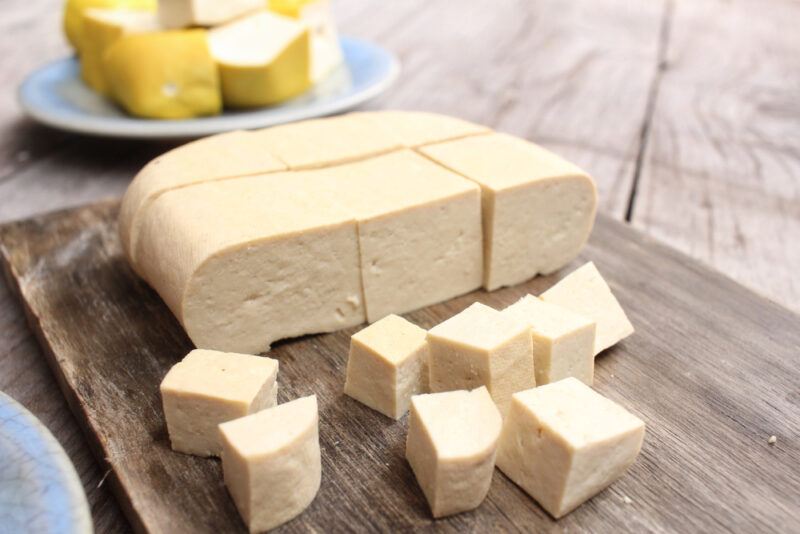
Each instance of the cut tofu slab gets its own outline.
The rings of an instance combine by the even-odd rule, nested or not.
[[[191,26],[215,26],[264,7],[264,0],[158,0],[158,7],[159,19],[165,28],[179,29]]]
[[[502,311],[503,314],[528,324],[531,330],[536,382],[538,386],[561,380],[568,377],[574,377],[589,385],[593,384],[594,357],[594,348],[596,323],[592,320],[574,313],[560,306],[545,302],[531,295],[527,295]]]
[[[501,434],[497,456],[497,466],[513,481],[521,487],[555,518],[562,517],[618,479],[635,460],[641,448],[645,431],[645,423],[619,405],[597,393],[574,377],[515,394]]]
[[[223,101],[226,106],[235,108],[240,107],[246,108],[268,106],[290,99],[306,91],[311,85],[311,35],[308,27],[292,19],[263,11],[259,11],[209,31],[209,44],[211,52],[219,68]]]
[[[458,118],[445,116],[439,114],[415,111],[378,111],[361,114],[366,120],[372,122],[375,128],[384,131],[389,135],[397,139],[404,147],[413,148],[428,144],[451,140],[474,135],[486,134],[492,132],[489,128],[466,121]]]
[[[160,385],[165,418],[173,450],[201,456],[219,456],[222,448],[218,425],[277,405],[277,386],[278,361],[270,358],[241,354],[202,350],[193,350],[183,360],[172,367]]]
[[[372,123],[359,114],[347,114],[330,118],[309,120],[272,127],[254,132],[258,137],[263,148],[278,157],[288,165],[290,169],[304,169],[317,168],[349,162],[385,153],[402,148],[399,142],[391,136],[375,128]]]
[[[153,9],[115,9],[91,8],[84,11],[82,24],[83,32],[82,44],[80,52],[81,78],[95,91],[101,94],[108,94],[109,90],[103,66],[103,56],[110,46],[121,37],[126,34],[158,31],[161,27],[158,21],[157,12]]]
[[[474,184],[409,150],[403,150],[350,164],[332,167],[319,171],[328,179],[330,196],[357,218],[362,282],[368,322],[373,322],[391,313],[404,313],[466,293],[480,287],[482,278],[482,260],[480,214],[480,189]]]
[[[420,147],[420,152],[444,166],[480,184],[483,192],[484,286],[487,290],[520,283],[538,274],[552,273],[573,260],[586,242],[593,226],[596,210],[597,196],[594,181],[582,170],[541,147],[510,135],[488,134]]]
[[[315,395],[302,398],[220,425],[223,446],[222,461],[224,481],[250,533],[262,532],[277,527],[302,513],[314,499],[321,484],[321,459],[318,432],[318,409]]]
[[[361,323],[365,319],[361,290],[356,220],[350,213],[321,195],[308,194],[320,187],[314,176],[279,173],[202,184],[165,193],[156,199],[142,225],[137,255],[142,275],[157,291],[183,325],[197,347],[255,354],[269,349],[270,343],[278,339],[311,333],[332,331]]]
[[[429,504],[433,517],[438,518],[474,509],[482,503],[490,487],[495,461],[496,449],[502,425],[502,419],[486,388],[481,387],[472,391],[456,391],[416,396],[412,398],[406,449],[406,456]]]
[[[426,340],[427,331],[396,315],[389,315],[355,334],[351,338],[344,391],[348,395],[369,407],[395,419],[401,418],[408,410],[411,396],[427,392],[428,384],[428,348]]]
[[[628,319],[624,311],[597,269],[592,262],[588,262],[565,277],[555,285],[539,296],[543,301],[558,305],[597,322],[597,327],[594,348],[595,355],[634,333],[634,328]]]
[[[136,251],[140,221],[146,217],[147,206],[162,194],[168,191],[210,181],[234,177],[287,170],[286,164],[266,150],[252,133],[243,131],[234,131],[201,139],[176,148],[149,162],[136,176],[123,197],[119,219],[119,230],[123,248],[137,272]]]
[[[475,388],[483,385],[487,388],[502,415],[507,412],[513,393],[536,386],[530,329],[527,323],[514,319],[480,303],[475,303],[467,309],[429,330],[427,338],[430,352],[429,366],[431,391],[436,392]]]

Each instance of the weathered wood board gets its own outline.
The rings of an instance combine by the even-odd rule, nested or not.
[[[478,510],[434,522],[404,456],[405,420],[393,422],[341,394],[350,330],[279,343],[270,354],[280,360],[281,401],[316,392],[320,400],[323,483],[318,496],[306,513],[279,529],[286,532],[401,531],[434,526],[443,531],[678,531],[798,532],[800,519],[800,317],[622,225],[601,216],[588,247],[574,265],[591,258],[605,275],[637,328],[636,334],[597,358],[596,388],[643,418],[649,426],[641,456],[623,479],[559,522],[554,521],[497,470],[487,500]],[[0,250],[9,284],[16,289],[72,410],[85,429],[99,461],[112,470],[108,480],[136,530],[154,532],[228,532],[245,530],[223,485],[220,463],[170,451],[157,386],[169,367],[191,348],[189,340],[158,297],[130,271],[120,251],[115,224],[117,204],[112,202],[48,215],[0,227]],[[430,327],[478,300],[493,306],[505,306],[527,292],[538,293],[571,269],[490,294],[478,292],[407,315],[423,327]],[[772,434],[778,437],[774,446],[766,442]]]

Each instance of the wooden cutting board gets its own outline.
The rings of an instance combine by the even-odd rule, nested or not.
[[[427,329],[478,300],[494,307],[506,306],[528,292],[537,294],[584,261],[592,259],[607,279],[636,327],[636,334],[597,358],[596,388],[645,420],[648,430],[640,458],[620,481],[557,523],[497,470],[487,499],[477,510],[433,522],[423,496],[404,457],[405,420],[391,421],[342,394],[349,337],[357,328],[278,343],[269,354],[280,360],[281,402],[316,392],[320,403],[323,480],[319,494],[307,511],[278,530],[289,532],[400,531],[433,526],[442,531],[674,531],[678,532],[747,531],[798,532],[800,521],[800,318],[720,275],[614,221],[601,217],[582,257],[560,273],[489,294],[481,291],[409,314],[408,318]],[[85,429],[99,461],[111,470],[109,481],[133,525],[140,531],[172,533],[245,531],[223,484],[220,462],[171,452],[157,386],[168,369],[192,348],[188,338],[157,295],[132,273],[121,253],[116,231],[117,203],[110,202],[52,214],[0,227],[0,246],[6,277],[17,291],[74,414]]]

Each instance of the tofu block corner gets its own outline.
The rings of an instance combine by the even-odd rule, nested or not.
[[[265,357],[198,349],[190,352],[183,360],[172,367],[163,380],[160,386],[165,418],[172,448],[177,451],[200,456],[219,456],[222,449],[218,428],[219,424],[277,405],[277,376],[279,364],[277,360]]]
[[[498,444],[497,467],[532,497],[551,515],[557,519],[567,514],[614,482],[633,464],[641,449],[645,432],[645,423],[616,403],[604,397],[574,377],[566,379],[515,394]]]

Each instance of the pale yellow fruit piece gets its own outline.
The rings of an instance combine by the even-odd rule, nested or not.
[[[79,52],[82,50],[83,38],[83,16],[85,11],[90,8],[145,9],[155,10],[157,7],[157,0],[67,0],[64,5],[63,25],[66,37],[70,44]]]
[[[134,115],[147,118],[168,119],[180,119],[220,113],[222,107],[217,70],[209,51],[205,30],[186,30],[127,35],[121,38],[108,49],[103,62],[112,96],[125,110]]]
[[[159,30],[156,12],[151,9],[134,10],[130,9],[112,9],[90,8],[83,14],[83,43],[81,57],[81,74],[84,81],[95,91],[102,94],[108,94],[108,85],[103,67],[103,56],[110,46],[124,35],[128,34],[150,32]]]
[[[311,81],[316,84],[326,77],[339,65],[343,62],[343,56],[339,45],[336,28],[328,0],[268,0],[267,4],[269,10],[282,15],[297,19],[308,25],[311,30]]]
[[[310,87],[310,34],[307,27],[289,18],[262,11],[209,31],[209,39],[211,52],[219,68],[223,100],[226,106],[240,108],[266,106],[281,102],[301,94]]]

